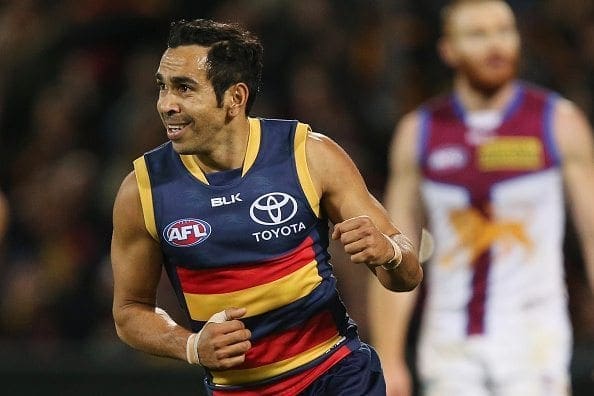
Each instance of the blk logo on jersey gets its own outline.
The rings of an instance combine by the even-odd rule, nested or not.
[[[216,197],[211,199],[211,206],[213,207],[217,207],[225,205],[229,205],[234,204],[238,202],[242,202],[242,200],[240,197],[240,193],[236,193],[229,196],[220,197]]]
[[[205,241],[210,236],[211,230],[210,224],[203,220],[190,218],[188,219],[183,219],[177,220],[171,223],[164,229],[163,234],[164,239],[171,245],[175,247],[187,247],[194,246]]]

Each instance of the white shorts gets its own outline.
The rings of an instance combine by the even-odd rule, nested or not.
[[[566,396],[571,394],[569,369],[571,353],[572,335],[567,311],[564,304],[551,304],[547,306],[532,307],[521,314],[493,316],[487,324],[486,334],[467,336],[453,332],[443,331],[448,323],[436,323],[432,326],[430,312],[424,321],[418,352],[418,369],[422,385],[422,395],[430,396]]]

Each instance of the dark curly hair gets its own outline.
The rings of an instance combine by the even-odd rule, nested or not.
[[[171,24],[167,45],[170,48],[187,45],[196,45],[209,47],[207,58],[207,77],[212,83],[219,107],[221,106],[224,93],[231,85],[241,82],[245,83],[250,91],[246,105],[246,115],[250,112],[251,108],[260,89],[263,63],[263,48],[258,38],[237,24],[223,23],[205,19],[199,19],[188,21],[182,19]]]

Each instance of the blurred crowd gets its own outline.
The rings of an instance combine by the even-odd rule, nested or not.
[[[364,175],[372,192],[381,200],[385,181],[387,148],[396,119],[429,97],[448,88],[450,74],[436,56],[435,41],[438,36],[438,11],[443,2],[432,0],[220,0],[0,0],[0,185],[9,207],[7,229],[0,246],[0,345],[20,345],[31,353],[43,353],[49,359],[64,347],[94,347],[104,352],[129,350],[116,339],[111,316],[111,270],[108,256],[111,231],[111,208],[119,183],[131,169],[131,161],[166,138],[155,109],[156,89],[154,74],[165,45],[169,23],[174,19],[203,17],[239,22],[261,37],[265,50],[264,80],[252,114],[260,116],[299,119],[336,140],[350,153]],[[513,0],[525,41],[521,77],[557,90],[577,103],[594,120],[594,2],[583,0]],[[579,249],[568,224],[567,277],[570,284],[570,304],[577,343],[594,343],[594,309],[591,292],[585,283]],[[365,312],[360,279],[338,262],[345,258],[336,252],[335,265],[344,297],[365,338]],[[167,283],[162,282],[164,304],[168,304]]]

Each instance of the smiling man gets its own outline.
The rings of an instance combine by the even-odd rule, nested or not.
[[[423,274],[409,240],[391,223],[385,210],[370,194],[349,155],[327,137],[312,132],[307,125],[294,121],[261,119],[248,116],[259,88],[262,64],[262,47],[256,38],[239,27],[206,20],[172,23],[168,44],[156,74],[159,93],[157,104],[169,141],[134,161],[134,171],[124,180],[115,201],[113,218],[112,261],[115,282],[113,310],[117,333],[129,345],[152,354],[180,359],[204,366],[206,392],[216,395],[319,395],[324,394],[385,395],[385,384],[377,354],[358,339],[355,323],[350,320],[339,297],[328,256],[328,220],[335,225],[330,237],[340,240],[354,265],[367,265],[384,287],[398,292],[415,288]],[[191,330],[176,324],[156,303],[156,288],[164,266],[191,325]]]

